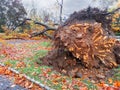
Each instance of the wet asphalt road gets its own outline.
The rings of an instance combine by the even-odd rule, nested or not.
[[[0,90],[28,90],[18,85],[15,85],[14,83],[4,76],[0,75]]]

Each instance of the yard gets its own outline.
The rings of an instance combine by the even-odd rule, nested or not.
[[[120,86],[120,68],[113,69],[115,73],[113,73],[113,76],[105,80],[98,83],[95,83],[95,81],[91,81],[83,78],[75,78],[69,77],[65,75],[61,74],[53,69],[51,66],[47,66],[42,64],[42,61],[39,60],[39,58],[44,56],[48,53],[47,52],[51,50],[52,41],[51,40],[43,39],[41,40],[7,40],[1,43],[0,54],[0,63],[4,64],[6,66],[14,69],[18,71],[20,75],[25,75],[38,82],[44,84],[44,85],[56,90],[87,90],[89,89],[96,90],[104,88],[119,88]],[[24,80],[18,79],[17,84],[19,84],[26,88],[30,89],[31,90],[35,90],[33,89],[32,89],[34,85],[29,84],[25,86],[21,83],[25,81]],[[7,75],[11,74],[10,71]],[[4,71],[0,70],[0,73]],[[107,89],[105,90],[110,90],[108,89]],[[0,69],[2,69],[1,67]],[[26,81],[27,83],[27,80]]]
[[[58,0],[1,0],[0,3],[0,90],[120,90],[120,0]]]

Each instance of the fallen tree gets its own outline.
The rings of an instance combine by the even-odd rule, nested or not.
[[[53,39],[53,36],[48,34],[47,32],[50,31],[56,31],[57,29],[57,28],[50,26],[44,23],[33,20],[29,18],[25,18],[22,23],[21,23],[14,28],[13,31],[18,27],[26,25],[26,22],[32,21],[34,24],[39,25],[44,27],[44,29],[39,32],[35,32],[30,34],[30,38],[41,35],[44,35],[51,39]],[[55,24],[53,25],[57,25],[59,24]]]
[[[57,29],[49,26],[43,23],[39,22],[37,22],[35,21],[34,23],[45,27],[46,28],[42,31],[34,33],[32,33],[30,37],[32,37],[40,35],[45,35],[51,39],[53,39],[53,36],[47,34],[46,32],[52,30],[54,31],[57,30]]]
[[[95,20],[97,22],[101,23],[103,28],[105,29],[103,30],[106,30],[108,35],[114,35],[111,29],[111,21],[112,21],[111,17],[117,10],[118,12],[120,8],[118,8],[114,10],[111,12],[107,12],[107,10],[104,10],[99,12],[99,9],[95,8],[93,9],[92,10],[90,6],[88,9],[80,11],[81,12],[75,12],[72,14],[71,15],[69,19],[67,20],[66,21],[62,26],[69,25],[67,24],[72,24],[74,21],[79,20]],[[44,23],[33,20],[29,18],[25,18],[22,23],[21,23],[14,28],[13,30],[14,30],[18,27],[25,25],[27,21],[33,21],[34,23],[35,24],[45,27],[45,29],[43,31],[37,32],[31,34],[30,37],[36,37],[34,36],[44,35],[51,39],[55,38],[54,37],[48,34],[47,35],[47,31],[54,31],[59,30],[53,26],[53,27],[50,26]],[[108,17],[110,18],[107,18]],[[57,25],[58,27],[58,24]]]
[[[105,11],[102,11],[96,8],[87,8],[89,9],[81,10],[83,11],[73,13],[70,17],[63,25],[59,27],[55,33],[53,46],[54,46],[53,50],[48,53],[48,55],[42,58],[39,59],[42,60],[44,64],[51,65],[57,70],[60,71],[60,72],[68,75],[74,77],[76,76],[81,77],[81,73],[84,74],[90,72],[91,72],[92,75],[94,75],[94,73],[98,73],[107,74],[103,72],[106,72],[108,69],[119,66],[118,65],[118,64],[120,56],[120,51],[117,50],[120,49],[120,45],[116,45],[116,41],[117,42],[115,38],[109,37],[110,35],[114,35],[111,28],[110,23],[111,23],[111,19],[108,15],[108,12],[104,10]]]

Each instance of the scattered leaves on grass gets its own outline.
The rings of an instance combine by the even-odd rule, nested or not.
[[[30,76],[36,80],[37,80],[48,86],[49,86],[54,89],[59,90],[87,90],[89,89],[94,90],[98,89],[99,90],[118,90],[120,87],[120,81],[115,81],[110,78],[108,80],[109,85],[104,82],[102,82],[96,85],[93,85],[89,82],[82,82],[82,81],[79,77],[78,79],[65,76],[52,70],[51,68],[43,66],[38,66],[35,62],[40,56],[44,56],[47,52],[47,51],[51,49],[50,44],[46,42],[41,44],[40,41],[35,41],[37,42],[26,42],[22,43],[8,44],[5,45],[5,44],[1,47],[0,48],[0,54],[1,62],[5,64],[7,66],[15,68],[20,71],[20,72],[29,76]],[[1,67],[0,65],[0,74],[7,75],[11,76],[15,78],[15,83],[20,85],[31,90],[43,90],[37,85],[36,85],[28,80],[21,74],[15,74],[7,69],[7,67]],[[64,70],[62,71],[66,73],[66,71]]]
[[[9,68],[0,66],[0,74],[3,75],[7,75],[10,79],[11,77],[14,78],[14,83],[24,87],[30,90],[43,90],[40,86],[28,80],[21,74],[17,74],[7,69]]]

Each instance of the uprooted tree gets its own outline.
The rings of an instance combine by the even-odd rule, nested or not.
[[[54,40],[54,45],[53,43],[54,48],[44,57],[39,60],[43,60],[43,64],[44,63],[48,65],[51,65],[61,72],[72,76],[76,76],[77,72],[81,69],[85,68],[90,69],[94,68],[99,69],[102,67],[103,68],[110,68],[117,67],[119,62],[120,56],[119,46],[115,43],[118,41],[114,38],[110,37],[111,35],[113,36],[114,35],[111,28],[111,24],[110,26],[112,20],[111,18],[111,14],[112,14],[119,9],[117,9],[110,13],[106,11],[107,10],[102,11],[96,8],[90,8],[90,7],[86,9],[79,12],[74,12],[66,22],[55,31]],[[52,28],[48,29],[49,30]],[[46,31],[48,30],[43,30]],[[42,33],[37,33],[40,34]]]
[[[112,16],[115,12],[119,10],[120,8],[117,9],[111,12],[107,12],[107,10],[103,10],[103,11],[97,8],[92,8],[90,7],[86,9],[78,12],[75,12],[72,14],[70,16],[62,25],[57,28],[51,27],[44,23],[36,21],[33,20],[28,18],[26,19],[21,23],[17,25],[17,27],[20,26],[25,25],[26,21],[33,21],[35,25],[36,24],[44,27],[43,31],[32,33],[31,36],[32,37],[39,35],[45,35],[50,38],[53,39],[54,43],[53,45],[53,49],[50,51],[48,53],[45,57],[40,58],[43,62],[45,64],[53,66],[53,68],[63,73],[73,77],[82,77],[81,72],[85,77],[88,72],[92,75],[95,75],[96,78],[97,77],[96,74],[101,74],[105,75],[108,71],[108,69],[115,67],[117,67],[120,62],[120,43],[115,38],[111,37],[114,36],[111,25],[112,20]],[[55,31],[54,36],[55,37],[53,37],[46,32],[49,31],[51,30]],[[91,75],[90,78],[94,78],[94,76],[92,77]]]
[[[86,9],[78,12],[74,12],[63,25],[59,26],[58,29],[51,27],[43,23],[34,21],[35,24],[41,25],[45,27],[46,28],[42,31],[35,33],[34,33],[30,36],[33,37],[39,35],[44,34],[51,38],[46,32],[50,30],[54,30],[55,32],[54,38],[52,38],[54,41],[54,45],[53,43],[54,48],[44,57],[39,60],[43,60],[43,64],[44,63],[48,65],[51,65],[56,69],[65,74],[67,74],[71,76],[80,76],[79,73],[79,72],[83,72],[84,73],[87,67],[88,70],[89,68],[92,72],[93,69],[93,73],[94,75],[95,69],[106,71],[106,67],[108,69],[110,68],[117,67],[120,62],[120,45],[116,44],[117,40],[110,36],[114,36],[114,34],[112,31],[111,23],[112,21],[112,14],[113,14],[120,9],[120,8],[117,9],[111,12],[107,12],[107,10],[100,10],[97,8],[92,8],[90,7]],[[22,23],[19,25],[23,25],[27,20],[31,20],[32,19],[27,19]],[[89,71],[90,70],[86,71],[86,72],[90,72]],[[103,69],[101,68],[105,68],[105,70]],[[98,73],[102,73],[100,72],[98,71]]]

